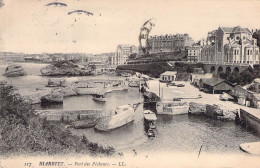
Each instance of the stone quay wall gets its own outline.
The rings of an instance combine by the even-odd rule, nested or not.
[[[36,114],[40,116],[38,117],[45,118],[49,121],[64,122],[71,122],[81,120],[87,120],[91,118],[96,119],[103,117],[110,116],[112,115],[113,111],[112,109],[95,109],[91,110],[91,109],[89,110],[38,110],[37,109]]]
[[[260,133],[260,119],[257,117],[251,114],[243,109],[240,109],[240,117],[242,124],[246,126],[246,128],[252,129],[258,133],[259,135]]]

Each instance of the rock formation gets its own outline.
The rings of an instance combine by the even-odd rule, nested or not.
[[[65,87],[66,86],[66,82],[64,78],[50,78],[48,81],[47,87]]]
[[[227,108],[219,105],[213,104],[215,105],[204,104],[196,103],[192,102],[190,103],[189,114],[196,115],[203,115],[214,119],[227,120],[235,120],[236,116],[236,110],[234,109]]]
[[[160,101],[160,99],[155,93],[151,92],[144,92],[143,95],[145,102],[156,102]]]
[[[96,123],[96,119],[92,118],[92,119],[85,120],[81,120],[73,122],[71,126],[73,127],[71,128],[78,129],[82,129],[94,127]]]
[[[56,76],[60,75],[75,76],[82,76],[91,75],[91,71],[83,67],[81,67],[71,61],[59,61],[45,67],[41,68],[40,72],[41,70],[42,75],[47,76]]]
[[[63,103],[63,94],[59,92],[54,90],[54,92],[53,90],[50,94],[44,95],[46,96],[41,97],[41,104],[44,105],[59,103]]]
[[[22,76],[28,75],[27,74],[24,70],[21,65],[14,64],[9,66],[6,68],[4,75],[3,73],[3,76],[11,77]]]
[[[206,112],[206,105],[204,104],[196,103],[192,102],[188,105],[190,106],[189,109],[189,114],[205,114]]]

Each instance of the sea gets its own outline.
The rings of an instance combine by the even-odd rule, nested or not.
[[[165,152],[187,152],[196,154],[200,153],[219,154],[245,154],[238,148],[241,143],[260,141],[260,136],[250,130],[248,130],[232,121],[219,121],[200,116],[190,116],[186,114],[173,116],[167,115],[157,115],[155,138],[149,138],[145,132],[143,116],[143,110],[149,108],[149,105],[145,105],[141,104],[135,112],[135,117],[134,121],[114,130],[106,132],[95,131],[94,128],[82,129],[69,129],[73,134],[80,135],[85,135],[89,140],[104,146],[113,146],[117,151],[150,154],[148,153]],[[138,88],[129,88],[128,91],[115,91],[106,94],[107,100],[106,102],[98,102],[92,99],[91,95],[65,97],[63,105],[46,107],[50,109],[54,108],[63,109],[111,109],[122,105],[143,102],[143,97]],[[23,66],[28,75],[27,76],[7,78],[1,75],[0,80],[6,80],[12,82],[17,88],[40,87],[45,87],[49,78],[41,75],[40,69],[48,64],[28,63],[17,63]],[[68,81],[73,81],[81,79],[100,78],[107,79],[112,78],[116,78],[116,75],[104,75],[84,77],[63,77]],[[0,74],[2,74],[7,66],[2,64],[0,67]],[[39,109],[44,109],[39,105],[35,105],[34,108]]]

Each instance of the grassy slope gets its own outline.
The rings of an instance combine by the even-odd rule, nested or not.
[[[26,155],[45,154],[50,155],[61,154],[63,155],[76,153],[92,155],[102,155],[109,156],[114,154],[115,152],[114,148],[110,147],[104,147],[92,142],[88,141],[86,137],[84,136],[81,137],[73,135],[70,131],[65,131],[47,121],[36,116],[32,110],[29,104],[25,103],[19,94],[14,94],[14,87],[6,83],[1,82],[0,85],[0,149],[0,155]]]

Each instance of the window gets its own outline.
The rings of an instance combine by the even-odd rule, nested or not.
[[[218,52],[221,52],[221,40],[219,40],[218,43]]]

